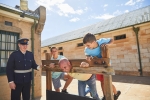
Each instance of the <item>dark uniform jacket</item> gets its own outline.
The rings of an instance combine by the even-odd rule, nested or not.
[[[34,57],[32,52],[26,51],[26,52],[24,55],[20,50],[16,50],[18,51],[14,51],[13,54],[12,52],[8,60],[6,68],[6,72],[8,80],[8,82],[14,81],[16,83],[23,83],[30,82],[32,79],[32,72],[22,73],[15,73],[14,70],[28,70],[32,68],[35,69],[37,69],[37,65],[38,66],[35,62]]]

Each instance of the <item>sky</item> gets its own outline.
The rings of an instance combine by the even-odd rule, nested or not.
[[[145,7],[150,5],[150,0],[28,0],[28,8],[33,11],[41,5],[42,6],[46,7],[46,20],[44,28],[41,35],[41,39],[42,41],[47,39],[69,32],[88,26],[108,19],[122,14],[127,13],[134,10]],[[0,3],[11,6],[11,7],[15,7],[16,5],[20,5],[20,0],[14,0],[10,2],[10,0],[0,0]]]

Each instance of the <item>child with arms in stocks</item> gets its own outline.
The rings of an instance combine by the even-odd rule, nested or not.
[[[96,57],[100,58],[102,57],[101,52],[101,51],[100,47],[104,46],[113,42],[114,41],[110,38],[102,38],[98,40],[96,40],[96,38],[93,34],[89,33],[87,33],[83,38],[83,42],[85,46],[86,46],[84,51],[86,56],[86,60],[90,61],[91,57]],[[101,81],[101,86],[104,97],[103,96],[102,100],[105,100],[104,84],[104,82],[103,75],[101,74],[97,74],[96,77],[97,75],[97,80]],[[114,100],[117,100],[118,98],[121,93],[120,91],[116,91],[116,89],[114,85],[112,84],[113,91],[114,95]]]

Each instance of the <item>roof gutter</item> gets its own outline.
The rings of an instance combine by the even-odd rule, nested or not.
[[[21,14],[25,12],[21,11],[16,11],[2,6],[0,6],[0,10],[3,10],[14,14],[21,15],[23,15]],[[39,18],[25,14],[24,13],[24,17],[25,17],[38,20]],[[20,17],[20,16],[19,15],[19,17]]]

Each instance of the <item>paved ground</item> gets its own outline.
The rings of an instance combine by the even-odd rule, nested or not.
[[[113,79],[113,83],[116,87],[118,89],[122,92],[118,100],[150,100],[150,77],[145,77],[129,76],[124,76],[116,75],[111,79]],[[42,78],[42,97],[35,100],[46,100],[46,78],[45,73],[43,73]],[[69,89],[67,89],[70,94],[74,94],[78,95],[77,86],[77,81],[78,80],[74,79],[68,88]],[[100,97],[102,97],[102,93],[100,85],[100,82],[98,81],[96,81],[97,88],[99,96]],[[63,86],[64,82],[64,81],[61,81]]]

